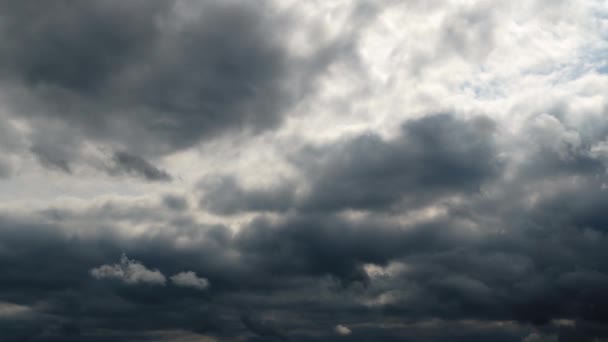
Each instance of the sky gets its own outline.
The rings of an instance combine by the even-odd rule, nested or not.
[[[608,2],[601,0],[537,0],[515,1],[463,0],[252,0],[94,0],[70,1],[0,0],[0,341],[163,341],[192,342],[435,341],[608,342],[608,18]]]

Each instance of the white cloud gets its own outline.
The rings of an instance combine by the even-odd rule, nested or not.
[[[32,312],[32,310],[30,307],[22,305],[6,302],[0,301],[0,318],[14,318],[22,316]]]
[[[210,284],[208,280],[205,278],[198,277],[195,272],[191,271],[181,272],[170,277],[170,278],[174,285],[182,287],[189,287],[201,290],[208,288]]]
[[[352,334],[352,330],[347,327],[341,324],[340,324],[335,327],[335,329],[336,333],[344,336]]]
[[[91,269],[91,275],[97,279],[112,278],[121,280],[125,283],[129,284],[146,283],[158,285],[164,285],[166,281],[165,277],[158,269],[151,270],[147,268],[140,262],[135,260],[131,260],[123,253],[120,258],[120,262],[112,265],[104,265]]]

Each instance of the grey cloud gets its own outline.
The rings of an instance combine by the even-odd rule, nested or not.
[[[12,172],[12,167],[11,167],[9,162],[4,160],[0,159],[0,178],[6,178],[10,176]]]
[[[7,152],[13,152],[22,148],[24,144],[24,138],[22,134],[18,129],[13,123],[8,120],[10,119],[3,114],[5,113],[0,113],[0,150]]]
[[[4,115],[0,114],[0,153],[3,155],[0,158],[0,179],[9,177],[15,172],[14,157],[25,149],[25,140],[22,134]]]
[[[592,179],[586,179],[570,189],[565,189],[552,195],[549,195],[542,201],[529,210],[529,218],[538,225],[544,226],[548,225],[557,226],[575,227],[582,230],[587,229],[592,229],[600,231],[606,231],[608,222],[604,214],[608,197],[605,180],[599,179],[595,179],[598,173],[591,173]]]
[[[0,226],[0,235],[2,235],[0,268],[6,277],[0,288],[1,296],[16,305],[32,307],[32,316],[26,320],[0,320],[4,339],[11,341],[33,340],[38,341],[76,341],[84,339],[97,341],[124,340],[150,340],[146,334],[151,331],[179,329],[202,332],[207,331],[222,332],[222,319],[213,317],[209,312],[216,309],[199,307],[196,314],[180,314],[181,308],[186,302],[194,300],[177,287],[155,286],[142,286],[146,284],[160,284],[161,276],[142,265],[158,265],[171,272],[177,272],[183,265],[164,254],[173,248],[166,244],[169,240],[158,239],[154,242],[145,239],[138,242],[124,240],[115,235],[105,233],[102,227],[89,225],[90,230],[97,229],[99,234],[95,239],[65,235],[59,226],[8,220],[2,216]],[[141,262],[128,259],[119,263],[96,267],[120,255],[120,250],[126,250]],[[101,274],[121,277],[109,279],[95,279],[90,272],[95,266]],[[158,250],[161,261],[147,251]],[[35,254],[44,250],[45,258],[35,258]],[[185,266],[192,265],[188,261],[192,256],[184,256]],[[197,297],[196,301],[201,305],[206,302],[205,298]],[[19,268],[8,266],[19,264]],[[124,285],[131,280],[131,286]],[[175,307],[169,310],[167,304]],[[211,254],[206,259],[214,259]],[[149,247],[140,248],[150,243]],[[176,325],[170,322],[181,322]],[[176,314],[175,318],[168,318]]]
[[[162,200],[165,206],[173,210],[178,211],[182,211],[188,209],[188,203],[187,199],[179,196],[173,195],[165,195]]]
[[[419,253],[433,253],[452,248],[456,245],[463,246],[475,246],[475,236],[468,235],[457,227],[448,226],[447,222],[435,222],[423,224],[403,231],[399,226],[384,223],[380,221],[367,221],[352,223],[336,217],[320,215],[316,216],[295,216],[283,223],[275,224],[263,219],[257,219],[235,237],[235,242],[239,249],[252,265],[277,275],[294,276],[301,273],[319,276],[330,275],[339,279],[345,284],[356,282],[368,283],[369,279],[362,267],[365,263],[385,264],[391,260],[407,255],[415,255]],[[334,255],[342,255],[336,259]]]
[[[388,208],[399,201],[419,205],[438,197],[460,193],[476,193],[486,181],[498,174],[499,160],[497,156],[492,134],[492,123],[488,119],[482,118],[465,121],[446,114],[425,117],[403,123],[400,137],[387,141],[374,134],[360,136],[338,144],[311,149],[302,157],[296,160],[296,164],[307,170],[312,182],[311,193],[302,206],[313,210],[360,209]]]
[[[119,152],[115,152],[112,159],[115,164],[111,171],[113,173],[120,173],[122,172],[132,174],[143,178],[150,181],[170,181],[172,178],[167,172],[156,167],[141,157],[120,151]]]
[[[65,155],[64,151],[55,149],[50,145],[35,145],[31,147],[31,152],[37,157],[41,164],[50,168],[54,168],[67,173],[71,173],[71,169],[68,159]]]
[[[424,8],[426,14],[437,10],[444,11],[437,29],[435,39],[430,44],[435,44],[433,49],[426,48],[429,44],[422,45],[419,49],[408,52],[409,73],[417,77],[453,58],[459,58],[472,65],[483,64],[496,45],[496,39],[505,27],[502,12],[510,9],[506,6],[486,1],[480,1],[473,3],[448,4],[432,1],[414,2],[408,5],[415,10],[420,10],[419,6]]]
[[[74,212],[51,224],[41,224],[39,217],[33,216],[34,224],[4,217],[1,222],[0,267],[5,277],[0,292],[5,300],[19,305],[36,307],[38,298],[46,298],[47,304],[39,307],[39,314],[56,316],[24,323],[24,330],[14,332],[15,336],[38,336],[44,332],[58,338],[101,338],[92,327],[106,326],[105,339],[145,339],[152,329],[180,329],[213,336],[220,340],[255,335],[252,339],[333,340],[335,326],[346,322],[358,332],[347,337],[356,340],[393,340],[434,341],[444,338],[447,330],[458,341],[488,340],[520,341],[533,332],[534,324],[552,334],[563,336],[583,336],[582,342],[604,334],[592,323],[605,321],[605,267],[598,261],[605,258],[605,236],[564,227],[531,229],[508,217],[496,218],[495,224],[508,229],[499,234],[489,226],[471,227],[469,213],[454,206],[447,217],[407,226],[378,219],[349,220],[329,213],[293,213],[278,221],[257,218],[234,236],[226,227],[201,225],[184,218],[174,219],[184,214],[173,210],[110,205],[103,211]],[[152,265],[172,275],[191,269],[192,275],[204,275],[213,285],[205,291],[195,291],[179,286],[125,286],[122,281],[100,281],[90,275],[90,270],[113,259],[123,249],[144,265]],[[161,227],[141,236],[126,237],[107,230],[120,222],[135,222]],[[383,277],[369,277],[364,266],[372,263],[381,267],[396,261],[407,265],[403,272]],[[551,323],[552,319],[565,319],[591,324],[585,335],[574,335],[571,329],[560,328]],[[62,227],[77,226],[77,222],[89,222],[88,235],[79,238],[63,231]],[[111,274],[126,274],[133,260],[115,265],[106,265]],[[35,257],[41,251],[47,251],[42,270]],[[244,312],[247,317],[279,317],[271,323],[255,318],[242,318]],[[390,326],[393,321],[412,323],[409,327]],[[178,241],[190,241],[185,247]]]
[[[30,218],[0,220],[0,270],[5,275],[0,294],[6,302],[33,308],[37,318],[14,325],[11,332],[16,338],[50,336],[64,338],[150,339],[150,329],[180,329],[223,339],[277,340],[330,341],[336,338],[335,325],[347,323],[356,333],[339,338],[366,341],[438,341],[449,336],[457,341],[521,341],[536,332],[570,341],[592,341],[608,334],[603,326],[608,316],[606,288],[608,271],[601,261],[607,257],[602,211],[603,193],[595,168],[571,167],[575,159],[557,165],[551,179],[557,187],[546,190],[538,185],[545,182],[528,169],[546,167],[548,149],[526,148],[527,158],[512,171],[515,179],[503,178],[493,159],[499,147],[492,141],[493,128],[485,121],[460,121],[445,115],[406,122],[399,138],[357,137],[328,146],[324,151],[312,150],[297,162],[309,161],[310,179],[356,180],[362,189],[395,192],[379,202],[350,202],[351,196],[344,195],[335,207],[324,211],[301,205],[297,198],[279,219],[258,214],[234,235],[228,227],[201,224],[186,211],[175,210],[163,200],[144,205],[114,202],[98,204],[88,209],[57,209],[31,214]],[[107,265],[124,250],[142,263],[181,277],[170,280],[174,286],[125,286],[123,278],[133,261]],[[404,211],[423,203],[433,203],[457,193],[461,200],[440,204],[446,214],[411,222],[400,221],[393,203],[404,203]],[[367,273],[367,266],[388,267],[394,263],[403,265],[401,272],[387,272],[382,276]],[[389,161],[396,161],[396,167],[420,172],[388,174],[368,171],[389,169]],[[146,234],[129,236],[119,232],[134,225],[150,227]],[[369,215],[353,218],[341,214],[343,208],[364,208]],[[431,193],[420,202],[400,200],[425,188]],[[118,281],[98,280],[91,276],[91,268],[114,277]],[[202,292],[184,286],[203,285],[201,274],[212,285]],[[393,181],[399,189],[377,186],[379,178]],[[85,224],[87,233],[82,237],[66,232]],[[524,200],[535,191],[543,195],[531,203]],[[43,270],[35,257],[46,250]],[[371,139],[371,148],[359,148],[361,139]],[[344,179],[333,177],[331,170],[343,170]],[[96,335],[94,327],[105,326],[107,333]],[[233,178],[237,191],[247,191]],[[480,183],[493,191],[479,192]],[[566,320],[575,326],[559,324],[555,320]],[[46,298],[45,305],[37,305],[40,298]],[[233,191],[230,186],[217,193]],[[573,174],[580,180],[571,183]],[[411,166],[415,160],[420,169]]]
[[[537,333],[532,333],[523,339],[522,342],[558,342],[558,336],[556,335],[550,335],[548,336]]]
[[[250,189],[246,189],[232,176],[217,176],[215,177],[208,177],[201,182],[202,198],[200,202],[200,206],[213,212],[221,214],[232,214],[245,211],[283,211],[288,210],[295,198],[295,189],[293,185],[288,182],[281,183],[277,186],[273,186],[265,188]]]
[[[606,126],[601,120],[583,119],[586,131],[566,121],[566,113],[540,114],[526,123],[520,141],[503,142],[504,129],[485,118],[459,119],[457,114],[430,115],[404,122],[392,139],[372,132],[306,147],[288,157],[301,178],[278,180],[270,187],[250,187],[237,176],[220,175],[188,190],[203,194],[198,208],[190,208],[186,197],[166,195],[147,201],[84,199],[40,209],[6,207],[0,213],[0,328],[6,341],[147,341],[207,338],[219,341],[456,341],[538,341],[595,342],[608,337],[608,244],[606,212],[608,182],[605,149]],[[99,143],[111,151],[123,151],[109,157],[117,171],[152,180],[168,179],[168,173],[153,165],[160,157],[236,129],[256,132],[280,125],[283,110],[305,91],[310,91],[311,81],[338,54],[353,48],[353,40],[325,47],[309,61],[293,60],[279,36],[288,23],[276,17],[272,6],[239,2],[199,2],[178,20],[174,1],[106,1],[58,2],[5,1],[0,4],[0,80],[8,110],[32,126],[28,143],[1,133],[0,148],[9,155],[29,150],[44,163],[68,172],[77,168],[84,144]],[[494,16],[484,17],[487,8],[473,8],[439,22],[446,54],[479,61],[492,47]],[[227,219],[236,225],[211,224],[202,209],[218,215],[248,214]],[[366,23],[368,10],[377,10],[364,4],[355,6],[356,23]],[[352,334],[336,336],[336,326],[352,328]],[[123,251],[134,259],[115,260]],[[11,131],[1,120],[0,133]]]
[[[491,51],[493,47],[499,20],[497,11],[497,7],[489,2],[478,2],[468,7],[458,8],[444,18],[441,25],[440,38],[439,42],[441,51],[449,53],[451,52],[465,59],[476,62],[483,62],[485,58]]]
[[[594,327],[581,334],[573,334],[574,329],[550,324],[552,319],[566,318],[583,325],[605,320],[606,312],[601,308],[606,296],[604,289],[606,269],[593,260],[602,260],[605,224],[602,218],[606,178],[600,157],[590,153],[597,142],[583,132],[579,132],[581,144],[554,144],[541,137],[527,146],[521,163],[510,165],[513,175],[505,179],[502,167],[514,162],[508,155],[498,158],[500,148],[493,140],[494,129],[489,121],[459,121],[447,116],[436,116],[405,123],[402,137],[393,141],[386,141],[376,136],[360,137],[309,151],[298,159],[314,189],[319,181],[318,192],[339,198],[334,206],[325,203],[314,210],[302,204],[314,196],[291,203],[292,211],[281,224],[258,219],[236,236],[238,248],[256,268],[289,278],[299,274],[330,275],[339,278],[342,284],[363,284],[369,290],[368,306],[382,308],[383,316],[456,319],[512,320],[545,329],[548,336],[557,336],[561,339],[590,341],[606,333]],[[404,196],[413,196],[417,201],[406,202],[403,210],[456,194],[465,200],[455,204],[445,204],[449,217],[406,229],[380,221],[361,219],[350,222],[338,218],[332,211],[348,208],[364,209],[373,213],[383,213]],[[369,277],[364,270],[363,264],[387,265],[392,260],[401,260],[408,266],[406,274],[382,280]],[[364,196],[355,196],[328,181],[347,182],[351,177]],[[507,340],[522,340],[534,334],[520,327],[514,328]],[[422,151],[419,173],[399,172],[399,165],[407,165],[403,170],[416,170],[416,154],[409,151]],[[395,178],[389,173],[365,171],[397,169]],[[564,136],[554,132],[548,138],[563,141]],[[471,340],[485,335],[479,332],[462,339]],[[366,202],[350,202],[359,198],[382,200]],[[237,192],[230,188],[223,189],[228,194],[245,191],[241,186]],[[535,202],[528,202],[529,195],[537,193]],[[497,330],[489,327],[485,334],[491,335]],[[479,192],[481,186],[488,186],[488,192]],[[335,177],[327,177],[335,167]],[[416,186],[424,183],[418,195]],[[258,253],[267,250],[273,254]]]
[[[2,29],[2,35],[6,43],[3,47],[2,70],[3,74],[22,79],[29,84],[37,86],[55,86],[77,92],[94,92],[100,89],[106,81],[140,51],[141,47],[149,46],[158,33],[158,29],[153,18],[162,16],[174,1],[138,1],[126,3],[115,1],[111,2],[91,1],[72,4],[62,1],[51,4],[44,4],[28,1],[9,1],[2,3],[4,23]],[[30,18],[34,24],[19,30],[22,18]]]
[[[46,167],[67,173],[71,173],[73,169],[72,161],[81,157],[81,139],[78,133],[69,127],[69,124],[43,118],[36,122],[33,128],[33,132],[29,132],[28,137],[30,145],[29,150],[42,165]]]
[[[478,193],[485,183],[500,175],[501,162],[494,139],[494,123],[485,117],[463,120],[448,114],[428,116],[403,123],[400,133],[397,137],[387,140],[373,133],[358,136],[322,146],[308,146],[291,157],[295,167],[303,173],[308,190],[298,198],[295,196],[297,183],[292,181],[285,181],[274,187],[265,189],[244,189],[233,176],[219,177],[203,182],[203,192],[202,207],[218,213],[226,214],[242,211],[275,211],[284,212],[290,209],[309,211],[333,211],[346,209],[389,210],[394,206],[401,211],[403,204],[411,209],[450,195]]]
[[[284,333],[277,327],[270,322],[260,320],[250,315],[241,315],[241,321],[246,328],[253,333],[261,337],[266,337],[275,338],[279,341],[290,341],[289,337]]]
[[[62,1],[51,4],[28,1],[4,1],[0,7],[4,20],[0,30],[0,37],[4,41],[0,63],[0,80],[5,88],[15,94],[6,98],[12,113],[29,121],[34,139],[52,140],[42,121],[69,124],[73,140],[109,145],[114,149],[126,149],[137,155],[158,156],[188,147],[230,131],[239,130],[257,132],[275,127],[281,122],[283,113],[289,104],[303,97],[316,77],[324,68],[310,65],[332,63],[340,49],[327,54],[322,63],[314,53],[310,61],[290,57],[280,34],[289,22],[268,2],[250,3],[234,1],[227,2],[139,1],[128,2],[91,0],[72,5]],[[71,159],[79,156],[54,153],[60,148],[37,143],[33,151],[47,164],[68,170]],[[185,7],[188,11],[188,17],[181,15]]]

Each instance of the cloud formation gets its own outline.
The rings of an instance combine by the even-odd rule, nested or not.
[[[597,0],[508,2],[474,1],[217,1],[213,0],[36,2],[0,1],[0,258],[0,329],[3,341],[401,341],[596,342],[608,339],[608,221],[605,214],[608,201],[608,76],[606,66],[608,6]]]
[[[352,330],[347,327],[343,325],[340,324],[335,327],[335,330],[338,335],[346,336],[352,334]]]
[[[123,172],[130,173],[151,181],[166,181],[171,180],[171,176],[166,171],[159,169],[140,157],[129,154],[125,152],[116,152],[113,156],[113,160],[115,164],[114,172]]]
[[[121,256],[119,263],[108,265],[108,264],[93,268],[90,271],[92,276],[97,279],[117,279],[122,281],[127,284],[132,284],[145,283],[155,285],[165,285],[166,279],[164,275],[157,269],[151,270],[147,268],[141,263],[135,260],[131,260],[123,253]]]
[[[86,162],[86,153],[73,145],[94,144],[121,151],[114,158],[119,166],[124,166],[126,155],[143,155],[147,159],[182,150],[230,131],[260,132],[276,127],[282,120],[283,112],[289,104],[305,96],[301,91],[314,77],[315,52],[306,60],[292,57],[280,32],[289,32],[288,21],[269,1],[252,4],[236,1],[223,2],[207,1],[197,4],[186,1],[138,1],[131,3],[89,1],[73,6],[66,3],[44,4],[5,1],[1,6],[4,22],[0,30],[0,36],[5,43],[0,61],[0,82],[9,95],[4,100],[4,104],[28,123],[32,138],[32,151],[43,164],[69,172],[73,163]],[[158,179],[161,174],[145,172],[151,168],[141,166],[128,168],[148,178]],[[26,30],[18,29],[26,18],[32,25]]]
[[[198,277],[195,272],[189,271],[181,272],[170,277],[172,283],[177,286],[195,288],[193,289],[202,290],[207,289],[210,285],[208,279]]]

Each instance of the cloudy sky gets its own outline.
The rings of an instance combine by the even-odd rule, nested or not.
[[[253,341],[445,341],[608,342],[608,5],[604,0],[449,1],[429,0],[258,0],[254,1],[196,0],[0,0],[0,328],[2,341]]]

